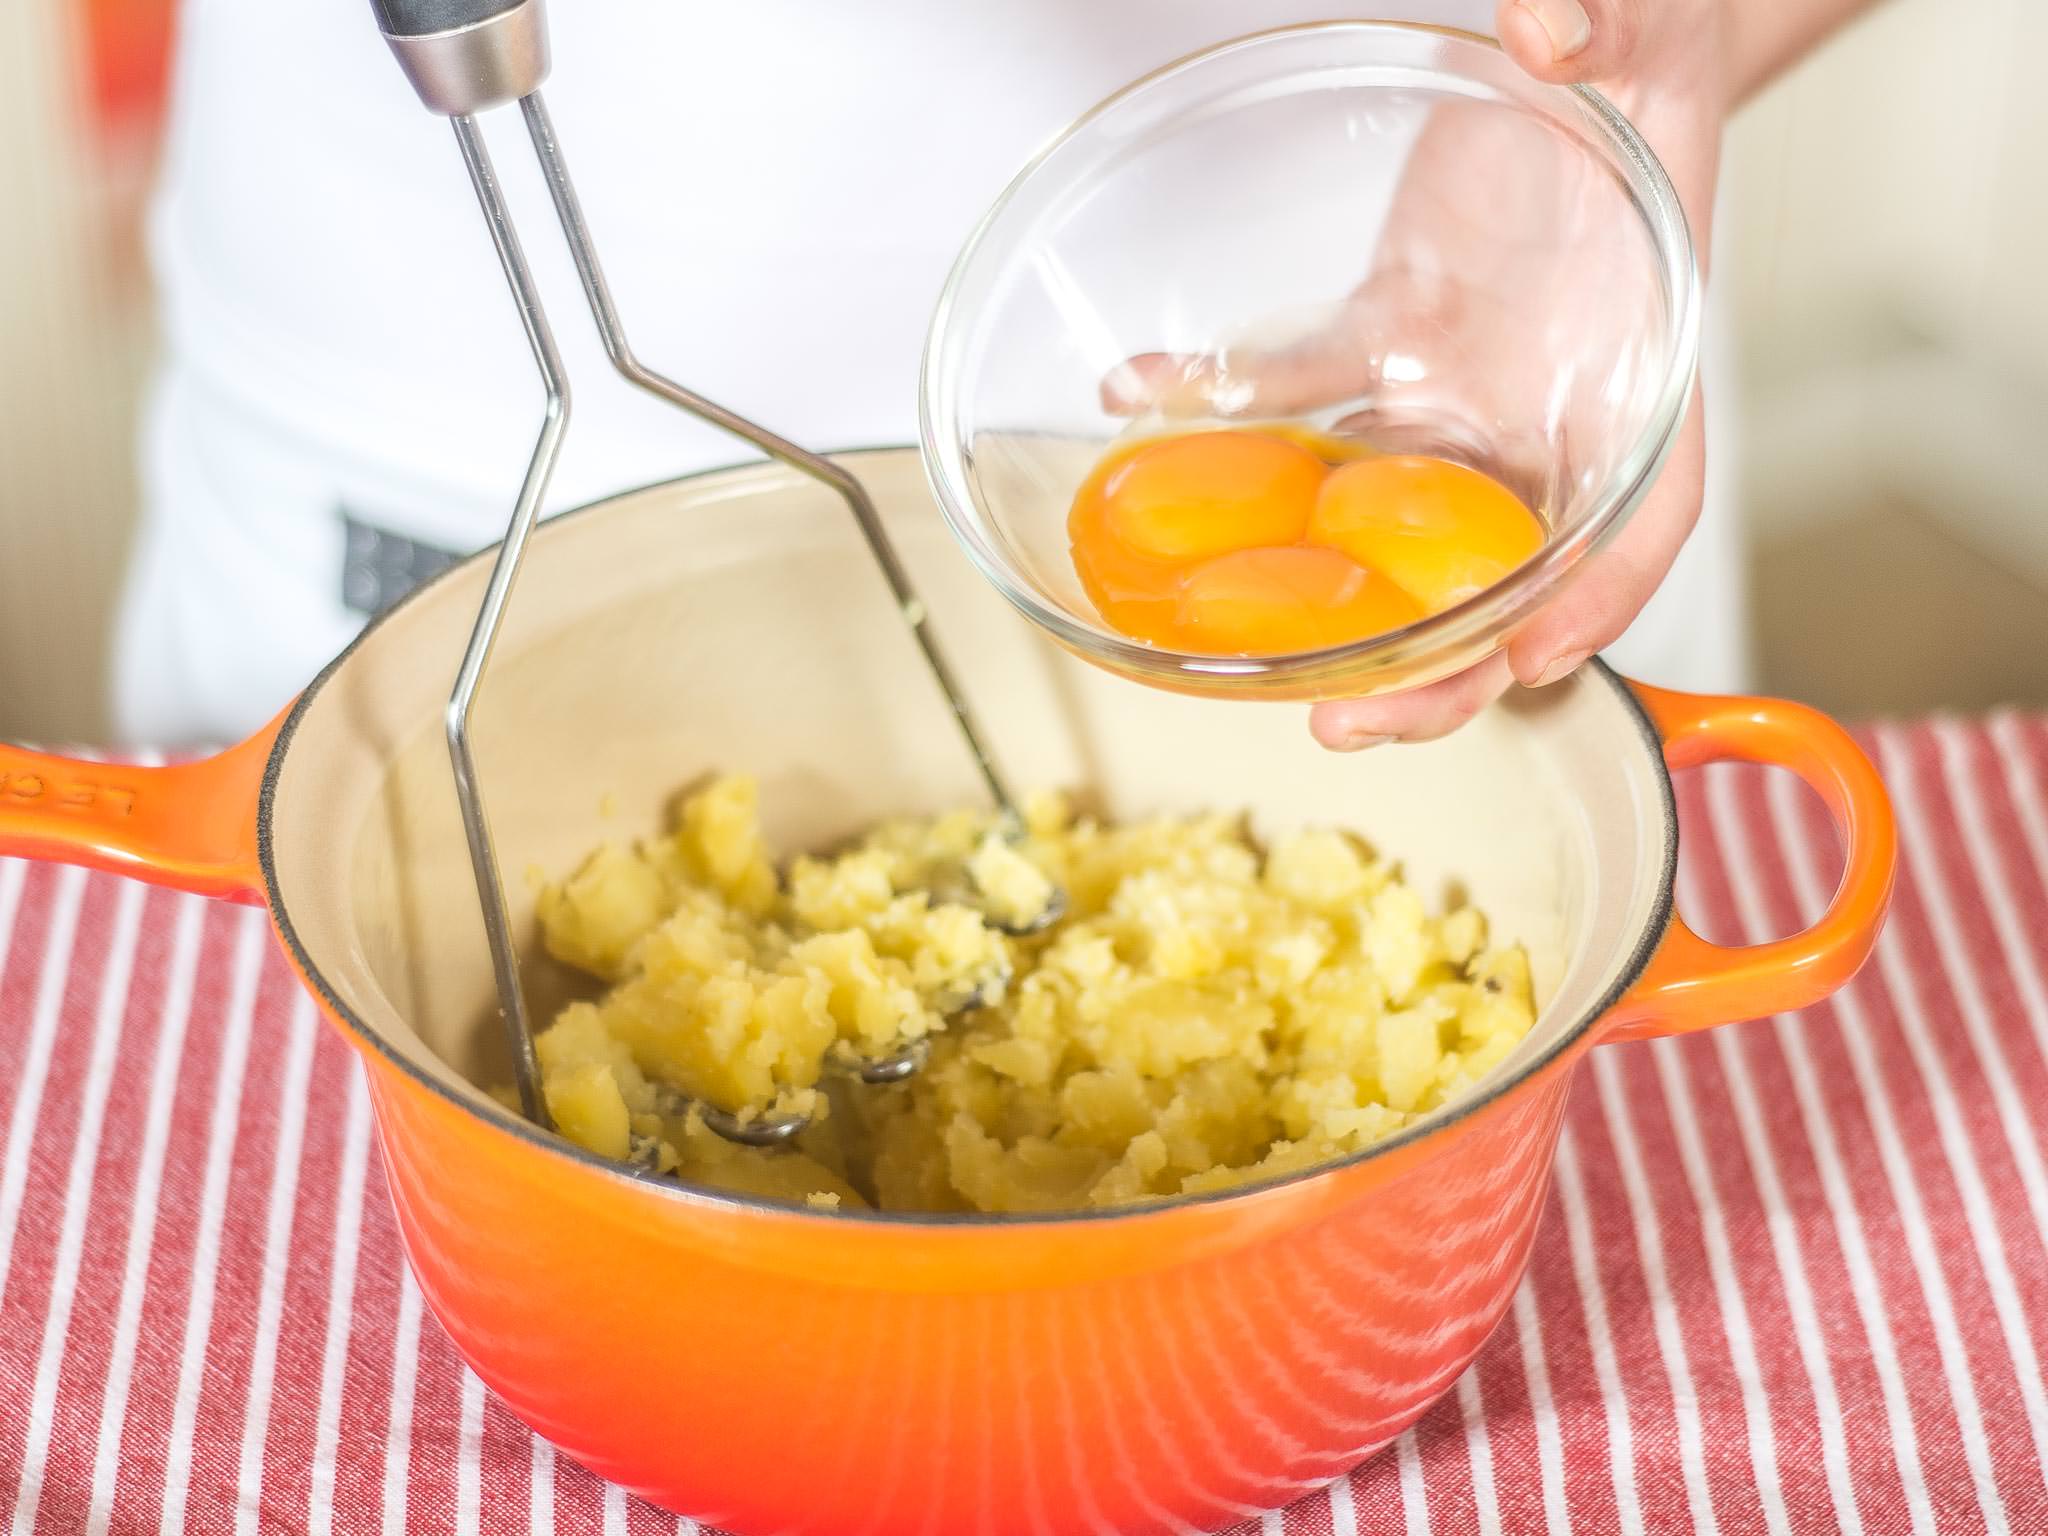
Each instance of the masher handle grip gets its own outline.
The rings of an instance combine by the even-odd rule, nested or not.
[[[1841,831],[1847,852],[1843,876],[1827,909],[1810,928],[1779,940],[1746,946],[1721,946],[1702,939],[1674,912],[1658,953],[1610,1017],[1606,1040],[1649,1038],[1802,1009],[1824,999],[1849,981],[1872,952],[1889,905],[1898,855],[1895,816],[1882,780],[1869,758],[1840,724],[1805,706],[1781,700],[1694,695],[1630,684],[1661,735],[1667,766],[1674,770],[1715,761],[1736,760],[1787,768],[1818,793]]]
[[[517,9],[524,0],[371,0],[381,28],[388,36],[416,37],[468,27]]]
[[[381,30],[409,80],[430,110],[451,117],[466,116],[525,97],[538,89],[548,73],[549,55],[543,0],[370,0]]]

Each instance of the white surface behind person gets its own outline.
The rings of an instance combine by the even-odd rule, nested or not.
[[[168,343],[144,441],[145,526],[122,617],[115,695],[124,735],[163,743],[225,738],[251,730],[308,681],[363,621],[342,596],[344,516],[435,546],[469,550],[499,535],[537,426],[539,386],[448,128],[421,108],[384,47],[365,0],[191,0],[183,7],[173,122],[152,232]],[[553,7],[550,104],[635,346],[664,371],[812,446],[834,448],[914,441],[918,356],[938,287],[963,238],[994,195],[1047,135],[1128,80],[1196,47],[1273,24],[1357,13],[1357,7],[1254,0],[978,0],[866,0],[854,7],[767,0],[715,6],[656,0],[579,0]],[[550,508],[747,456],[737,444],[637,394],[615,378],[599,350],[515,113],[486,123],[574,384],[576,410]],[[1628,645],[1642,671],[1681,686],[1729,686],[1741,682],[1733,520],[1710,509],[1702,536]],[[1415,19],[1487,27],[1484,0],[1412,0],[1380,9]]]

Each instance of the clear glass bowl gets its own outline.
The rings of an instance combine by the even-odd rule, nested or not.
[[[922,454],[941,510],[971,559],[1007,599],[1071,650],[1120,674],[1177,691],[1275,699],[1354,696],[1421,684],[1481,660],[1639,505],[1679,430],[1696,370],[1700,292],[1686,219],[1665,172],[1635,130],[1597,93],[1533,82],[1490,40],[1462,32],[1386,22],[1333,22],[1264,32],[1193,56],[1139,81],[1074,123],[1019,174],[974,232],[945,285],[925,351],[921,406]],[[1108,446],[1132,434],[1284,417],[1388,450],[1433,452],[1487,470],[1522,494],[1551,530],[1544,549],[1503,581],[1458,605],[1390,633],[1319,651],[1256,658],[1183,655],[1109,630],[1078,583],[1065,524],[1077,486]],[[1176,398],[1140,417],[1112,412],[1104,390],[1132,358],[1163,353]]]

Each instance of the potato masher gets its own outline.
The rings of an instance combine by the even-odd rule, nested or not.
[[[1008,829],[1021,834],[1022,820],[929,622],[928,616],[861,483],[843,467],[670,380],[639,361],[625,336],[539,89],[550,69],[543,0],[371,0],[385,39],[427,108],[449,118],[538,367],[546,398],[542,424],[444,718],[459,802],[523,1111],[532,1121],[550,1127],[502,881],[472,750],[471,729],[475,703],[568,422],[571,394],[545,313],[476,120],[476,113],[518,102],[597,328],[614,367],[630,382],[826,486],[846,503]],[[701,1105],[706,1124],[729,1139],[760,1146],[784,1143],[805,1127],[805,1116],[742,1117]],[[891,1082],[913,1074],[924,1059],[923,1041],[856,1068],[864,1082]],[[1041,931],[1065,912],[1065,894],[1056,888],[1046,908],[1024,924],[996,924],[1018,935]]]

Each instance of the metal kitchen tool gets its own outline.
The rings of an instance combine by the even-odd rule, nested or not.
[[[545,177],[591,311],[611,361],[627,380],[699,419],[725,430],[832,490],[846,503],[1003,818],[1014,833],[1023,823],[928,621],[928,615],[860,482],[844,468],[671,381],[638,360],[625,337],[539,89],[551,67],[543,0],[371,0],[384,36],[427,108],[450,119],[538,367],[546,396],[542,425],[444,717],[459,801],[524,1114],[549,1127],[504,891],[472,748],[471,730],[476,700],[570,416],[570,387],[475,116],[517,101]],[[747,1119],[704,1105],[704,1121],[722,1136],[757,1146],[784,1143],[805,1127],[803,1116],[769,1116]],[[925,1056],[921,1042],[855,1069],[865,1082],[891,1082],[914,1074]],[[1004,929],[1017,934],[1041,931],[1064,914],[1065,893],[1056,891],[1053,901],[1029,923]]]

